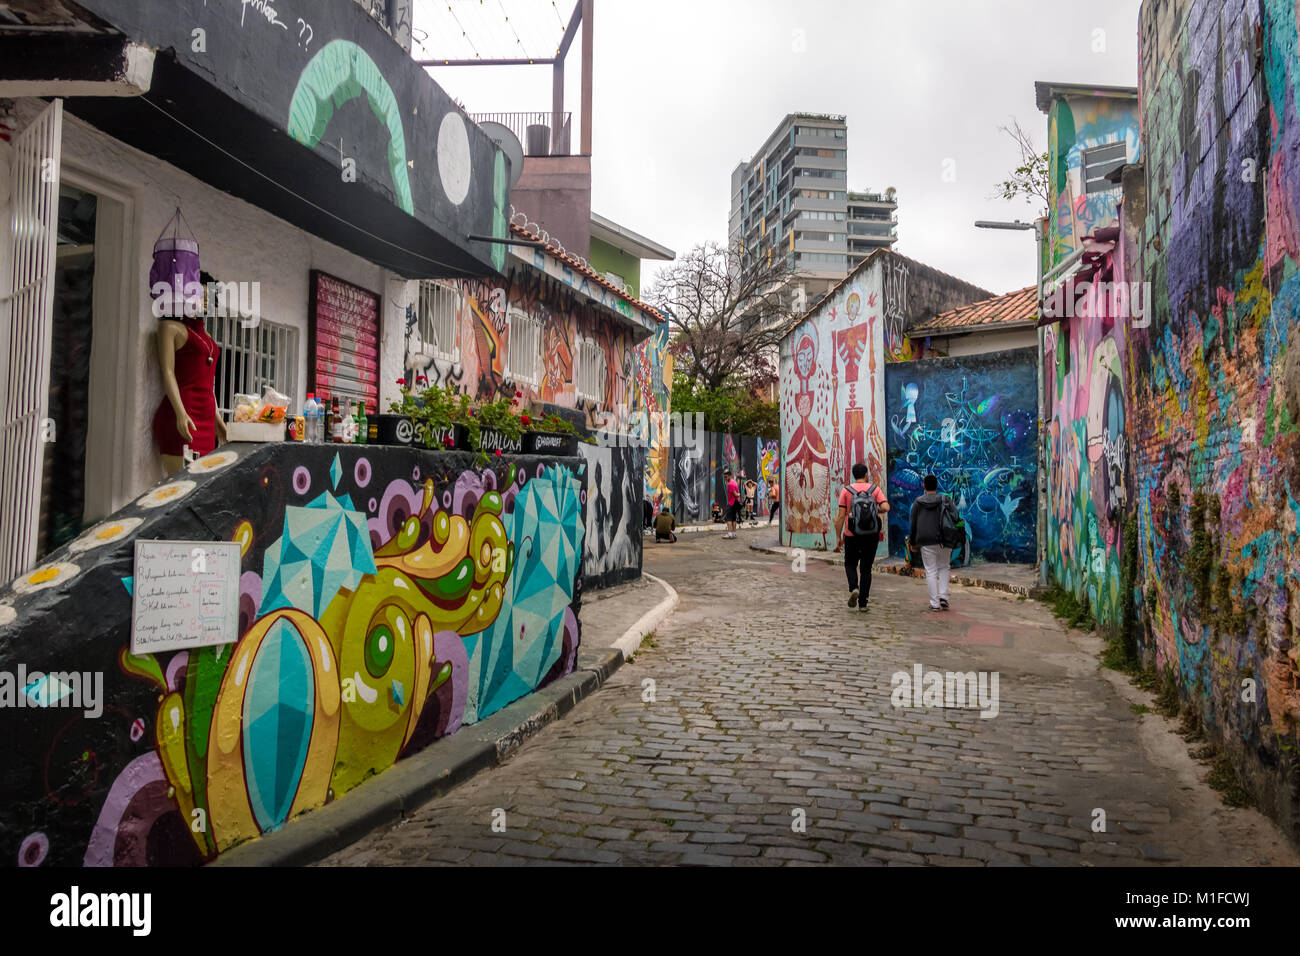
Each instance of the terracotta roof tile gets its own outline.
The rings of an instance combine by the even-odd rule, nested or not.
[[[546,242],[543,246],[549,254],[641,310],[659,322],[665,321],[665,317],[654,308],[632,296],[615,286],[591,269],[581,264],[577,258]],[[533,242],[542,242],[541,238],[527,229],[511,223],[510,227],[512,232]]]
[[[965,332],[980,328],[1022,323],[1032,323],[1038,315],[1037,298],[1037,286],[1032,286],[1021,290],[951,310],[910,329],[907,334],[912,338],[958,330]]]

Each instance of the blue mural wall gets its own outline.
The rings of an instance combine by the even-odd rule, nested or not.
[[[968,555],[961,563],[988,561],[1034,564],[1036,557],[1037,407],[1036,350],[1028,348],[957,358],[931,359],[885,366],[888,490],[891,507],[889,543],[891,555],[904,556],[912,501],[923,492],[923,477],[932,471],[938,479],[940,491],[953,497],[968,526]]]

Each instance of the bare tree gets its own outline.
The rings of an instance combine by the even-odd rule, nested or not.
[[[1050,194],[1049,152],[1038,153],[1030,134],[1022,128],[1017,120],[1013,119],[1011,127],[1003,126],[998,128],[1014,140],[1021,155],[1021,162],[1008,179],[998,184],[992,198],[1013,201],[1020,198],[1031,204],[1041,202],[1041,215],[1047,215],[1052,206]]]
[[[798,277],[787,270],[785,258],[767,263],[762,257],[757,261],[712,242],[695,247],[660,272],[645,298],[667,315],[678,369],[698,386],[712,390],[740,382],[758,388],[776,377],[775,356],[781,341],[799,318],[792,286]]]

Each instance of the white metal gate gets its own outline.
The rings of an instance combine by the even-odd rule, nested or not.
[[[62,115],[62,100],[55,99],[14,141],[11,207],[12,292],[8,299],[0,363],[4,364],[0,397],[0,582],[8,582],[30,568],[35,561],[40,513],[40,489],[45,441],[58,437],[47,432],[53,294],[58,217]]]

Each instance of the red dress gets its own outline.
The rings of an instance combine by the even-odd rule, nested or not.
[[[189,334],[184,345],[174,353],[174,370],[183,406],[193,423],[192,437],[188,444],[191,452],[201,456],[210,453],[216,446],[215,420],[217,412],[214,387],[218,346],[205,330],[202,318],[195,317],[182,320]],[[165,393],[153,419],[152,431],[161,455],[182,457],[186,443],[177,429],[176,415]]]

